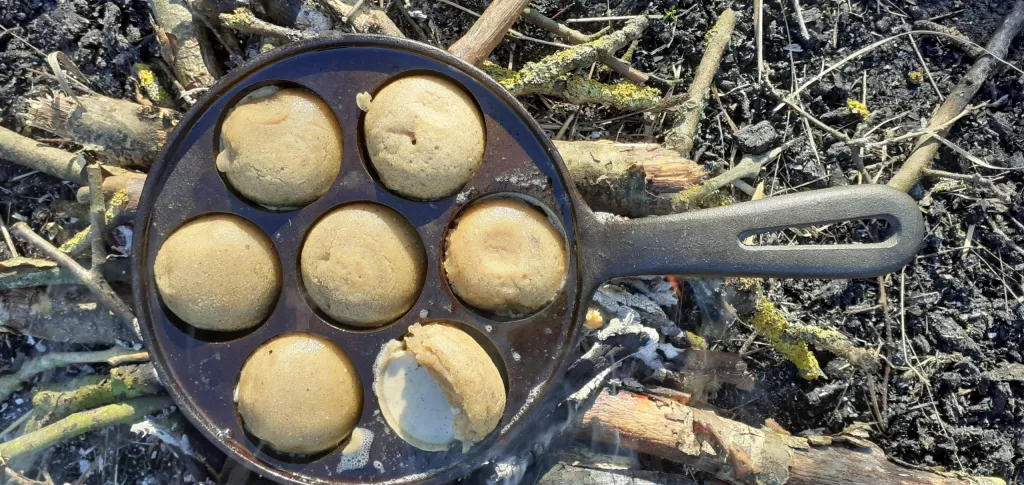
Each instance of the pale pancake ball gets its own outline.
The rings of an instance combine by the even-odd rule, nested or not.
[[[309,232],[300,254],[300,270],[307,293],[316,305],[329,316],[341,323],[361,327],[376,327],[393,321],[409,310],[418,297],[424,281],[426,269],[426,256],[421,240],[413,227],[398,213],[387,207],[371,203],[355,203],[335,209],[320,219]]]
[[[229,111],[221,127],[217,168],[225,174],[230,185],[248,199],[256,203],[273,208],[301,207],[312,202],[327,192],[339,173],[342,160],[342,132],[327,104],[316,96],[302,89],[267,86],[250,93]]]
[[[466,93],[452,82],[435,76],[418,75],[401,78],[385,86],[373,99],[368,108],[364,124],[367,149],[371,162],[383,184],[390,189],[406,197],[423,200],[435,200],[454,194],[475,175],[483,159],[485,140],[483,118],[473,101]]]
[[[363,399],[362,386],[356,370],[346,353],[329,340],[309,334],[297,333],[278,337],[262,345],[251,355],[243,366],[234,397],[244,425],[253,435],[269,444],[278,452],[305,455],[318,453],[336,446],[352,432],[361,415]]]
[[[448,279],[455,293],[471,306],[509,316],[518,316],[534,312],[553,300],[563,285],[566,273],[566,251],[563,237],[542,211],[521,200],[514,198],[486,199],[469,207],[457,221],[448,238],[444,264]]]
[[[261,229],[249,221],[233,215],[217,214],[197,218],[184,224],[168,237],[158,251],[153,270],[157,288],[165,304],[174,314],[187,323],[201,329],[226,332],[246,329],[258,324],[270,313],[280,289],[282,277],[279,259],[271,241]]]
[[[504,411],[506,400],[504,381],[491,358],[480,344],[463,330],[443,323],[425,325],[413,324],[403,340],[388,342],[377,357],[374,368],[374,390],[378,397],[384,419],[398,435],[413,446],[428,451],[446,451],[455,443],[461,443],[464,452],[483,439],[496,428]]]

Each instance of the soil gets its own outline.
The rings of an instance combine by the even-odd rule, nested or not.
[[[1024,338],[1024,250],[1024,179],[1019,172],[981,169],[952,150],[943,148],[933,168],[959,173],[981,173],[996,182],[992,187],[930,177],[912,191],[926,216],[928,236],[916,262],[882,280],[773,281],[769,296],[792,320],[836,329],[885,356],[891,370],[869,378],[828,353],[816,353],[828,378],[809,383],[742,320],[730,322],[726,338],[712,342],[713,350],[739,352],[758,383],[752,392],[725,385],[708,403],[726,415],[756,426],[771,418],[792,432],[838,432],[861,423],[890,456],[908,463],[1003,478],[1024,484],[1024,359],[1020,345]],[[757,80],[758,57],[750,3],[720,0],[580,1],[538,0],[533,6],[556,19],[645,14],[663,16],[651,22],[632,57],[632,66],[665,79],[689,80],[701,57],[704,36],[724,7],[737,9],[737,28],[715,82],[721,101],[709,100],[694,156],[714,174],[739,161],[738,146],[760,147],[807,134],[803,120],[786,109],[777,109],[779,97]],[[0,125],[23,131],[19,117],[26,100],[58,89],[43,58],[18,37],[45,53],[61,50],[77,64],[97,93],[134,100],[132,64],[158,55],[147,10],[142,1],[0,0],[0,52]],[[810,39],[800,38],[791,2],[764,2],[763,59],[768,83],[785,92],[865,45],[908,30],[913,20],[930,19],[957,29],[983,46],[1014,2],[1007,0],[828,1],[800,0]],[[930,81],[947,94],[972,64],[967,54],[945,41],[918,35],[915,40],[928,69],[919,83],[909,75],[924,71],[912,45],[902,38],[853,61],[811,86],[801,98],[807,110],[836,128],[859,134],[897,116],[882,128],[898,134],[918,128],[941,101]],[[91,461],[104,464],[81,483],[187,483],[201,478],[196,467],[157,440],[130,435],[125,426],[83,436],[54,448],[46,463],[56,483],[74,482]],[[1024,75],[1004,68],[985,83],[973,103],[1004,101],[958,121],[948,139],[991,165],[1024,169]],[[521,100],[553,137],[568,122],[565,138],[657,142],[673,116],[619,113],[605,108],[526,97]],[[74,200],[74,186],[0,162],[0,196],[5,224],[24,219],[59,241],[76,225],[65,201]],[[762,178],[767,195],[861,182],[852,153],[819,129],[812,129],[814,144],[802,143],[768,166]],[[447,46],[470,27],[474,18],[440,2],[413,0],[409,7],[436,44]],[[811,232],[789,232],[782,236],[805,244],[873,241],[878,227],[846,223]],[[680,328],[697,331],[711,327],[690,287],[716,284],[704,280],[682,285],[680,302],[662,307]],[[5,333],[0,342],[0,362],[14,369],[26,355],[53,350],[80,350]],[[505,40],[490,59],[516,67],[554,52],[557,48],[522,40]],[[884,183],[898,167],[911,145],[890,145],[884,158],[872,150],[862,161]],[[30,409],[29,394],[22,391],[0,405],[0,429]],[[82,373],[105,371],[101,366],[74,366],[39,379],[65,380]],[[848,99],[864,100],[870,117],[850,116]],[[1018,38],[1006,59],[1019,66],[1024,50]],[[549,35],[521,22],[515,28],[530,36],[549,40]],[[757,124],[756,132],[733,137],[729,121],[740,127]],[[388,12],[408,34],[413,34],[404,18],[394,8]],[[470,10],[482,12],[488,1],[459,1]],[[641,380],[650,374],[636,365],[627,367]],[[573,24],[589,33],[604,23]],[[882,424],[872,411],[872,386]],[[597,70],[598,79],[615,80],[615,75]],[[6,245],[0,244],[0,259],[10,257]],[[22,255],[34,253],[19,244]]]

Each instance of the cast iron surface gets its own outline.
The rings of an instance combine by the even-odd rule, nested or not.
[[[526,421],[540,414],[549,403],[543,398],[562,371],[584,312],[579,311],[604,279],[614,276],[657,273],[826,277],[870,276],[888,272],[914,257],[924,229],[915,203],[902,193],[880,187],[843,189],[770,199],[766,201],[664,218],[602,223],[580,201],[553,146],[519,103],[485,74],[442,51],[411,41],[371,36],[342,36],[286,46],[257,58],[220,81],[179,124],[149,176],[138,211],[134,252],[134,297],[140,323],[161,378],[184,413],[214,443],[253,470],[283,483],[434,483],[458,477],[500,453]],[[374,433],[368,464],[357,470],[342,469],[340,448],[312,458],[295,459],[274,455],[245,432],[231,397],[243,362],[256,348],[277,335],[307,331],[333,340],[351,356],[364,386],[363,412],[358,426]],[[402,336],[412,322],[455,321],[472,334],[491,352],[507,383],[507,407],[496,431],[470,451],[424,452],[405,443],[384,424],[372,386],[372,364],[383,343]],[[391,207],[405,216],[418,231],[428,254],[428,270],[422,294],[409,312],[394,323],[374,330],[354,330],[336,324],[313,308],[303,290],[297,264],[301,245],[310,226],[328,210],[354,201],[370,201]],[[485,160],[479,172],[458,195],[432,202],[410,201],[387,191],[376,181],[366,157],[356,93],[375,93],[391,79],[411,73],[433,73],[457,82],[476,100],[485,118],[486,138]],[[303,87],[329,103],[343,133],[344,149],[341,173],[329,192],[314,203],[293,211],[270,212],[242,199],[228,186],[215,167],[218,125],[228,109],[250,90],[269,84]],[[445,235],[461,210],[480,198],[497,194],[521,195],[544,208],[566,236],[568,255],[567,283],[554,302],[530,317],[512,321],[496,320],[462,305],[451,291],[440,267]],[[282,263],[283,290],[269,319],[251,331],[228,335],[199,332],[175,318],[161,302],[151,271],[160,244],[183,222],[210,213],[233,213],[256,223],[272,239]],[[749,231],[873,217],[887,218],[896,234],[883,243],[853,247],[747,248],[739,242]]]

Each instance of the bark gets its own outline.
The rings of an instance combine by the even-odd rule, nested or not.
[[[40,171],[55,177],[80,185],[85,185],[87,181],[83,171],[85,164],[85,160],[82,156],[59,149],[51,147],[27,137],[18,134],[0,126],[0,160],[8,161],[31,169]]]
[[[148,107],[124,100],[95,95],[78,96],[80,105],[70,98],[58,94],[54,99],[38,99],[30,101],[25,118],[28,125],[50,132],[87,147],[98,147],[101,153],[112,165],[150,167],[157,157],[161,148],[179,116],[177,112],[153,106]]]
[[[195,22],[186,2],[182,0],[148,0],[155,23],[156,37],[160,45],[162,57],[173,68],[176,78],[186,90],[208,87],[214,83],[215,79],[206,66],[202,50],[201,33],[202,26]]]
[[[626,392],[614,394],[604,390],[582,417],[581,423],[597,440],[617,444],[626,448],[688,465],[731,483],[750,485],[773,484],[809,485],[898,484],[905,485],[1004,484],[1001,479],[982,477],[963,477],[907,468],[888,462],[879,447],[858,438],[840,436],[803,438],[752,427],[720,417],[712,412],[688,407],[677,402]]]
[[[1005,58],[1012,42],[1024,25],[1024,0],[1018,0],[999,28],[985,47],[991,53],[978,59],[963,78],[933,115],[928,124],[928,130],[934,130],[941,137],[947,136],[952,127],[948,122],[960,114],[967,106],[986,80],[1000,63],[996,58]],[[907,192],[917,184],[923,171],[929,167],[942,143],[930,135],[923,135],[918,140],[914,149],[901,168],[887,185]]]
[[[661,195],[681,191],[700,183],[705,175],[702,167],[691,161],[680,157],[678,153],[655,144],[623,144],[606,141],[554,141],[556,146],[577,188],[592,209],[634,217],[672,212],[672,198]]]
[[[456,56],[473,65],[480,65],[501,41],[509,29],[522,13],[523,9],[529,5],[529,0],[493,0],[487,8],[466,34],[449,47],[448,51]]]
[[[102,306],[92,300],[82,297],[77,287],[59,285],[46,288],[35,288],[3,291],[0,295],[0,319],[3,329],[38,338],[57,342],[87,344],[100,344],[113,345],[120,341],[126,342],[134,339],[133,335],[122,326],[119,319]]]

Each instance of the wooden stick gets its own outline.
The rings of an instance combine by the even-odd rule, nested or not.
[[[368,33],[404,38],[405,36],[398,27],[387,15],[384,11],[376,7],[374,2],[362,2],[358,9],[353,9],[357,2],[350,0],[317,0],[321,6],[332,12],[338,20],[346,19],[357,32]]]
[[[662,194],[682,191],[700,183],[705,175],[703,168],[695,163],[680,157],[678,153],[655,144],[624,144],[607,141],[554,141],[574,183],[592,209],[634,217],[672,212],[672,200]]]
[[[97,430],[111,425],[134,422],[146,416],[157,412],[173,404],[170,397],[143,397],[71,415],[53,424],[14,439],[0,445],[0,462],[7,462],[19,456],[45,449],[64,441],[91,431]]]
[[[20,257],[16,257],[0,262],[0,290],[6,290],[57,285],[74,285],[80,283],[74,275],[51,261],[42,259]],[[130,263],[129,258],[118,258],[107,263],[103,268],[103,277],[111,282],[127,282],[131,280],[128,274]],[[89,236],[87,232],[85,239],[85,247],[88,247]]]
[[[703,114],[706,101],[712,81],[719,68],[724,51],[728,47],[730,38],[735,26],[735,14],[731,9],[727,9],[721,14],[712,30],[707,35],[708,41],[704,55],[698,67],[688,91],[684,96],[685,102],[679,105],[682,112],[677,115],[677,120],[674,127],[665,135],[665,146],[676,150],[684,157],[690,156],[694,143],[694,137]],[[669,104],[675,102],[672,98],[667,98],[664,103]]]
[[[51,370],[73,364],[94,363],[104,363],[117,356],[127,354],[132,354],[137,351],[120,347],[113,347],[107,350],[90,352],[50,352],[26,361],[17,372],[0,377],[0,401],[5,400],[26,382],[36,375]]]
[[[40,391],[34,394],[32,402],[35,409],[47,416],[48,421],[58,420],[77,412],[134,398],[160,393],[163,388],[151,363],[136,365],[129,365],[112,368],[108,377],[99,382],[76,386],[70,391]]]
[[[942,137],[947,136],[951,127],[947,122],[957,116],[968,107],[971,100],[999,63],[996,58],[1004,58],[1008,53],[1010,45],[1024,26],[1024,0],[1017,0],[1012,11],[1005,18],[986,46],[988,53],[976,61],[964,77],[933,115],[927,128]],[[905,191],[911,190],[919,181],[923,170],[930,167],[932,161],[942,143],[931,135],[923,135],[918,140],[914,150],[887,185]]]
[[[574,45],[590,42],[600,37],[602,33],[587,35],[557,22],[529,7],[523,10],[523,18],[528,22],[558,36],[568,43]],[[643,84],[650,79],[649,75],[631,67],[629,63],[606,53],[601,53],[600,58],[601,62],[627,79],[636,83]]]
[[[111,176],[105,177],[103,183],[103,190],[106,197],[111,198],[115,197],[117,193],[124,191],[127,196],[126,204],[123,209],[123,214],[130,217],[135,211],[139,202],[146,178],[146,174],[142,173],[125,171]],[[90,192],[88,187],[82,187],[77,191],[76,198],[79,202],[86,203],[91,200]]]
[[[82,171],[85,165],[85,160],[81,155],[75,154],[59,149],[51,147],[2,127],[0,127],[0,158],[50,175],[80,185],[85,185],[88,181]]]
[[[11,227],[11,232],[34,246],[47,257],[74,275],[96,296],[100,303],[120,318],[129,331],[141,342],[141,337],[137,321],[130,308],[114,291],[106,281],[87,270],[36,233],[25,222],[19,222]]]
[[[246,8],[238,8],[229,13],[223,13],[218,16],[219,22],[225,27],[244,33],[271,37],[286,42],[293,42],[317,38],[317,34],[276,25],[256,17],[252,11]]]
[[[171,65],[178,80],[186,90],[208,87],[216,81],[205,64],[200,39],[200,31],[203,27],[195,23],[192,14],[186,6],[186,2],[171,0],[149,0],[150,8],[155,21],[154,27],[161,50],[162,57]]]
[[[68,139],[80,145],[101,147],[100,153],[113,165],[137,166],[147,168],[154,162],[169,133],[179,117],[177,112],[153,106],[146,107],[133,102],[96,95],[77,96],[80,104],[60,94],[53,98],[29,100],[25,119],[27,124]]]
[[[861,439],[843,436],[808,438],[795,437],[753,427],[717,416],[714,412],[689,407],[673,401],[623,391],[616,395],[604,390],[582,417],[581,424],[590,431],[595,439],[625,447],[629,449],[685,464],[709,473],[730,483],[753,485],[766,483],[800,485],[838,485],[869,484],[932,485],[1005,484],[1001,479],[947,475],[902,467],[888,461],[878,447]]]
[[[529,0],[493,0],[487,8],[466,34],[449,47],[448,51],[456,56],[473,65],[480,65],[501,41],[508,30],[529,4]]]

